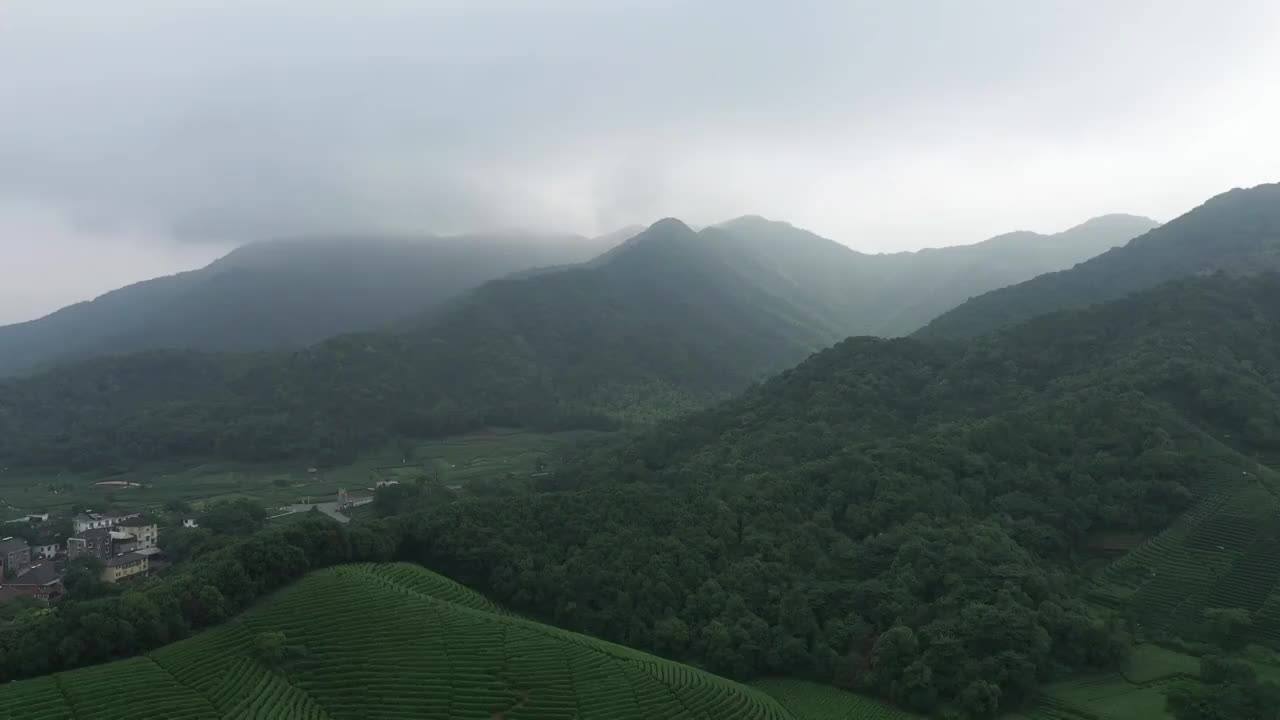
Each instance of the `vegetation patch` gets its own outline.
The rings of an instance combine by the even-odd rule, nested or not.
[[[638,651],[501,613],[484,597],[415,565],[344,565],[312,573],[234,621],[143,656],[0,687],[0,717],[28,720],[132,718],[217,719],[227,717],[318,720],[418,718],[508,720],[547,718],[750,720],[873,720],[909,717],[849,694],[800,685],[771,687],[805,710],[826,695],[840,699],[842,714],[805,715],[787,708],[768,693]]]

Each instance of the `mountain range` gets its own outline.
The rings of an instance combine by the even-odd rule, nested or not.
[[[619,240],[613,235],[595,238],[508,233],[449,237],[322,237],[249,243],[201,269],[137,283],[31,321],[0,327],[0,374],[10,374],[86,357],[164,348],[240,351],[302,347],[339,334],[388,326],[416,315],[489,280],[529,268],[570,264],[591,258]]]
[[[608,262],[610,249],[639,234],[643,228],[627,228],[596,238],[562,235],[493,234],[450,237],[321,237],[251,243],[198,270],[137,283],[29,322],[0,327],[0,375],[27,372],[76,359],[157,349],[186,349],[239,352],[299,348],[345,333],[406,328],[467,291],[501,276],[529,277],[594,259],[597,266]],[[903,335],[972,295],[1070,265],[1119,244],[1155,225],[1154,221],[1128,216],[1104,216],[1052,237],[1018,232],[974,245],[891,255],[867,255],[786,224],[746,216],[720,225],[729,235],[713,234],[726,267],[762,285],[761,290],[787,299],[819,325],[828,341],[854,334]]]
[[[198,557],[189,575],[147,586],[157,599],[152,612],[129,594],[19,618],[0,641],[37,659],[50,655],[36,639],[58,626],[95,640],[104,628],[217,623],[209,608],[243,608],[309,565],[392,557],[422,564],[516,612],[739,680],[785,676],[874,693],[910,710],[946,717],[985,718],[1022,710],[1041,699],[1046,681],[1069,673],[1113,673],[1129,656],[1129,638],[1192,642],[1207,653],[1241,639],[1237,628],[1220,634],[1215,617],[1243,617],[1244,639],[1280,650],[1280,470],[1280,344],[1280,274],[1268,271],[1279,245],[1275,185],[1232,191],[1089,262],[969,302],[911,338],[839,337],[852,321],[839,304],[851,290],[816,273],[852,253],[820,239],[791,244],[744,241],[732,225],[694,231],[676,219],[664,219],[589,263],[491,281],[416,318],[402,331],[342,335],[301,350],[238,354],[170,350],[96,358],[0,383],[0,461],[11,464],[106,466],[189,456],[248,459],[308,457],[325,463],[399,435],[444,434],[485,424],[566,427],[634,427],[609,443],[586,447],[518,491],[452,495],[427,483],[398,486],[393,517],[343,530],[316,517]],[[158,648],[164,637],[117,632],[121,643],[53,656],[48,669]],[[1099,574],[1096,539],[1132,537],[1137,550]],[[345,672],[323,656],[295,667],[319,673]],[[494,639],[501,621],[484,617],[473,629]],[[415,647],[447,640],[436,623]],[[17,662],[22,678],[41,672]]]
[[[297,351],[236,355],[177,350],[103,356],[1,384],[0,455],[17,462],[93,464],[198,454],[253,459],[300,456],[328,462],[395,435],[441,435],[487,425],[612,428],[651,421],[707,404],[842,338],[902,313],[908,275],[902,274],[896,287],[867,266],[900,264],[916,256],[869,256],[788,226],[747,218],[696,232],[674,218],[661,221],[590,262],[491,281],[404,322],[399,331],[345,334]],[[1113,244],[1135,228],[1131,218],[1109,218],[1076,233]],[[933,263],[939,283],[955,288],[962,276],[950,274],[957,263]],[[952,252],[990,252],[986,246]]]
[[[917,335],[926,338],[959,338],[975,336],[1055,310],[1082,307],[1111,300],[1178,278],[1217,272],[1244,274],[1280,270],[1280,183],[1234,190],[1212,198],[1194,210],[1123,245],[1066,270],[1045,274],[1023,283],[993,290],[974,298],[932,320]]]

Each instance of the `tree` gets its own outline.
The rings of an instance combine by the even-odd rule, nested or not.
[[[173,527],[165,529],[158,539],[159,546],[170,560],[175,563],[187,561],[210,549],[216,545],[213,531],[203,527],[197,528]]]
[[[1248,611],[1241,608],[1210,608],[1203,611],[1206,633],[1213,643],[1225,650],[1233,650],[1241,648],[1247,641],[1249,636],[1248,631],[1252,625],[1252,620]]]
[[[266,512],[262,506],[246,498],[239,498],[232,500],[212,503],[199,518],[199,526],[216,534],[238,535],[245,536],[261,529],[266,519]]]
[[[254,643],[254,652],[257,659],[269,667],[275,668],[283,664],[287,655],[286,648],[287,638],[283,632],[263,632],[255,636]]]
[[[906,667],[918,659],[919,644],[915,635],[911,628],[899,625],[891,628],[885,632],[876,640],[871,653],[870,662],[875,675],[874,683],[889,686],[897,682]]]
[[[103,561],[95,557],[89,556],[81,556],[68,561],[62,581],[66,592],[66,599],[78,601],[89,600],[105,596],[110,592],[111,586],[102,579],[102,575],[105,568]]]

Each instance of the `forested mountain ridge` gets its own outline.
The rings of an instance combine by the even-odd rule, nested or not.
[[[36,320],[0,327],[0,374],[9,374],[94,355],[168,348],[237,351],[300,347],[340,334],[379,328],[419,313],[481,283],[516,271],[583,261],[608,248],[615,239],[611,235],[596,240],[573,236],[539,236],[514,234],[447,237],[322,237],[258,242],[243,246],[201,269],[140,282],[70,306]]]
[[[1042,275],[1029,281],[983,294],[934,319],[917,333],[922,338],[963,338],[985,333],[1001,326],[1060,309],[1079,307],[1112,300],[1174,279],[1218,271],[1243,274],[1280,269],[1280,184],[1267,184],[1248,189],[1236,189],[1210,199],[1202,205],[1119,248],[1108,251],[1069,270]]]
[[[134,356],[101,358],[0,384],[0,456],[14,463],[89,464],[200,454],[247,459],[302,456],[325,460],[398,435],[436,435],[493,423],[545,427],[615,427],[621,422],[650,419],[703,404],[795,362],[835,339],[829,327],[788,298],[772,293],[763,271],[746,273],[725,260],[732,244],[718,228],[696,233],[678,221],[666,219],[591,265],[494,281],[449,304],[412,332],[346,335],[295,352],[236,356],[167,351]]]
[[[489,280],[512,274],[529,276],[583,262],[604,252],[595,264],[607,262],[611,249],[644,229],[628,228],[593,239],[575,236],[500,234],[418,238],[335,236],[250,243],[201,269],[133,284],[32,321],[0,327],[0,376],[98,355],[161,349],[189,349],[238,352],[302,347],[340,334],[403,326],[439,304]],[[973,294],[1067,266],[1131,238],[1155,223],[1130,216],[1105,216],[1053,237],[1020,232],[971,246],[889,255],[866,255],[786,224],[746,216],[720,225],[731,232],[706,242],[723,246],[722,261],[768,285],[770,292],[792,298],[834,339],[854,334],[904,334]]]
[[[787,224],[749,215],[719,225],[739,239],[741,247],[751,251],[778,245],[805,249],[779,257],[779,272],[813,308],[825,308],[840,337],[855,335],[899,336],[911,333],[940,314],[978,294],[1029,279],[1043,273],[1068,267],[1126,242],[1159,225],[1151,219],[1131,215],[1113,214],[1098,217],[1062,232],[1050,235],[1024,231],[1005,234],[974,244],[887,254],[864,254]]]
[[[1258,471],[1248,455],[1280,448],[1280,278],[1217,276],[1174,283],[1093,309],[1058,313],[961,345],[851,338],[735,399],[649,432],[619,449],[603,449],[556,476],[539,496],[469,501],[424,511],[408,541],[423,562],[516,607],[593,634],[697,662],[734,677],[788,672],[879,693],[918,710],[985,718],[1029,700],[1041,680],[1060,672],[1106,666],[1124,655],[1126,632],[1112,616],[1084,601],[1081,555],[1090,533],[1113,530],[1156,533],[1192,503],[1217,463],[1235,463],[1234,478]],[[1229,438],[1237,453],[1208,452],[1206,437]]]
[[[324,463],[394,436],[440,435],[492,424],[553,428],[612,428],[626,422],[646,422],[700,406],[794,363],[867,323],[868,315],[895,309],[894,300],[875,301],[886,290],[868,283],[878,273],[858,270],[866,258],[832,241],[779,224],[748,218],[695,233],[678,220],[663,220],[589,263],[497,280],[440,305],[395,333],[346,334],[298,351],[219,356],[177,351],[99,358],[0,384],[0,457],[16,463],[89,465],[193,455],[247,459],[301,457]]]

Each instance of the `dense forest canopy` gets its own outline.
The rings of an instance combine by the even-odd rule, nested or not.
[[[1128,243],[1065,271],[1045,274],[1022,283],[987,292],[937,317],[916,334],[925,338],[962,338],[983,334],[1002,326],[1061,309],[1082,307],[1116,299],[1130,293],[1148,289],[1170,280],[1218,271],[1249,273],[1280,270],[1280,183],[1235,190],[1216,196],[1190,212]]]
[[[886,695],[909,707],[981,717],[1028,700],[1041,680],[1064,671],[1109,665],[1125,653],[1126,633],[1110,615],[1084,601],[1080,565],[1087,536],[1100,530],[1159,531],[1188,506],[1218,457],[1206,436],[1229,437],[1242,453],[1280,450],[1280,277],[1241,280],[1222,276],[1178,283],[1088,311],[1058,313],[965,345],[933,345],[914,340],[850,339],[736,399],[660,427],[619,449],[603,450],[553,478],[542,496],[464,501],[423,511],[407,530],[403,553],[518,607],[574,628],[696,662],[733,677],[796,672]]]

